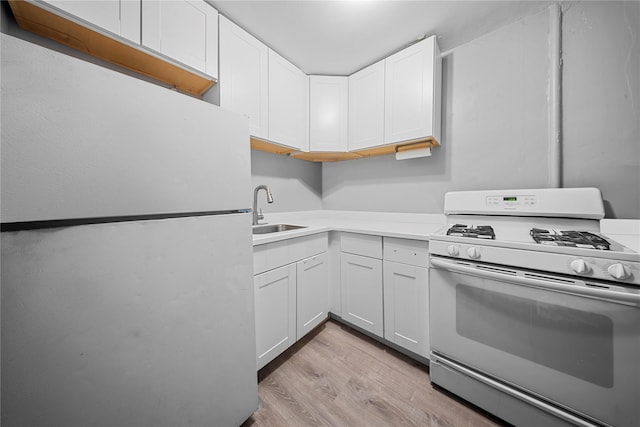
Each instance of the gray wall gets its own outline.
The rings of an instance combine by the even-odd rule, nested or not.
[[[391,156],[323,164],[323,208],[335,209],[437,213],[442,211],[444,193],[451,190],[548,187],[549,167],[547,157],[550,59],[548,46],[549,12],[545,11],[502,28],[445,53],[443,61],[443,146],[435,149],[433,157],[399,162]],[[607,205],[607,217],[640,218],[640,67],[639,62],[640,2],[572,2],[563,4],[563,164],[563,186],[595,186],[601,188]]]
[[[264,183],[274,186],[275,203],[264,208],[265,212],[316,209],[338,209],[437,213],[442,211],[443,194],[449,190],[548,187],[547,173],[548,107],[547,102],[549,67],[548,40],[548,15],[546,11],[529,17],[446,52],[443,61],[443,146],[435,149],[433,158],[398,161],[389,156],[320,165],[261,152],[252,153],[253,185]],[[563,143],[562,186],[596,186],[602,190],[609,218],[640,218],[640,31],[640,2],[563,2]],[[14,22],[6,2],[1,2],[2,31],[77,56],[81,56],[58,44],[20,30]],[[202,99],[215,103],[217,94],[210,90]]]
[[[564,14],[563,29],[564,74],[563,85],[564,145],[564,186],[595,186],[601,189],[606,200],[607,216],[613,218],[640,218],[640,2],[582,2],[571,6]]]
[[[265,213],[274,212],[284,212],[322,209],[322,165],[288,157],[255,150],[251,150],[252,182],[254,187],[258,185],[265,184],[269,186],[274,198],[274,203],[267,204],[264,192],[260,192],[258,199],[258,205]]]

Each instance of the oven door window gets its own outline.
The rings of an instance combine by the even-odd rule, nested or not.
[[[494,291],[458,284],[456,288],[456,332],[461,336],[502,351],[581,379],[600,386],[610,388],[614,383],[613,360],[614,327],[612,319],[605,315],[547,302],[542,302]]]

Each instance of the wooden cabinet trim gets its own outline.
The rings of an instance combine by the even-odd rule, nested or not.
[[[31,2],[18,0],[9,0],[12,11],[20,27],[26,30],[53,40],[77,50],[168,84],[182,91],[200,96],[215,84],[216,80],[211,77],[172,62],[169,58],[153,53],[142,46],[132,44],[123,38],[116,38],[101,32],[97,29],[87,27],[67,17],[46,8],[46,4],[35,4]]]
[[[393,154],[397,152],[405,151],[429,147],[436,147],[441,144],[433,138],[421,139],[413,141],[406,141],[401,143],[388,145],[352,152],[303,152],[264,140],[253,137],[251,137],[251,148],[254,149],[281,155],[287,155],[299,159],[314,162],[332,162],[357,159],[359,158]]]

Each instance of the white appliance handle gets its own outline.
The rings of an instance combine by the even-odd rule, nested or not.
[[[504,393],[527,403],[541,410],[556,416],[570,423],[583,427],[594,427],[597,425],[577,417],[565,411],[560,410],[552,405],[550,405],[539,399],[536,399],[511,387],[506,386],[501,383],[483,375],[477,373],[455,362],[440,357],[432,352],[431,355],[431,363],[440,364],[451,370],[459,372]]]
[[[502,281],[506,280],[517,285],[545,289],[584,296],[627,304],[631,304],[635,306],[640,306],[640,293],[628,293],[615,291],[594,287],[580,286],[558,283],[540,278],[533,278],[507,274],[494,271],[481,270],[472,266],[463,265],[456,262],[437,258],[431,258],[431,263],[434,267],[438,267],[447,270],[465,274],[469,274],[483,278],[493,279]]]

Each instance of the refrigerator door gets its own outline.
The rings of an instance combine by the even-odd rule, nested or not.
[[[2,233],[2,320],[2,425],[127,426],[225,426],[240,425],[258,406],[255,350],[254,297],[252,278],[251,214],[228,215],[91,225],[64,228]]]
[[[179,93],[7,35],[2,33],[2,124],[1,135],[2,223],[64,219],[236,210],[251,208],[249,124],[246,117]]]

